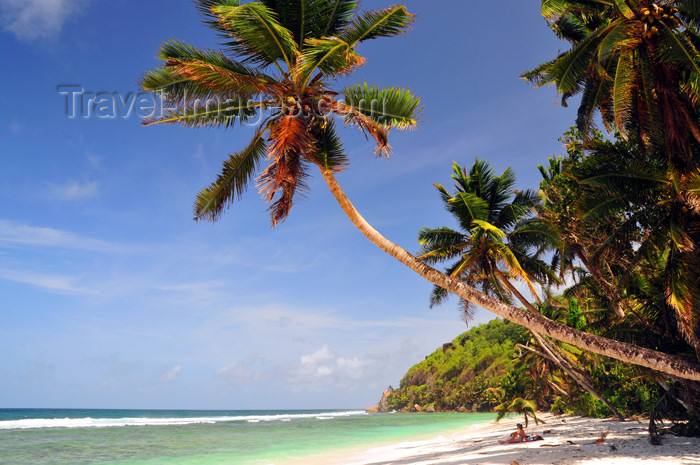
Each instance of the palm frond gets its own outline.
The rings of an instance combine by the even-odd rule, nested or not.
[[[387,127],[395,127],[399,129],[408,129],[417,126],[417,115],[421,112],[420,99],[412,94],[408,89],[387,88],[383,89],[364,83],[345,88],[344,95],[346,103],[377,123]]]
[[[633,22],[621,20],[617,20],[608,25],[609,29],[600,42],[597,51],[597,61],[601,63],[608,59],[611,55],[625,49],[629,50],[639,45],[640,41],[640,27],[638,22]]]
[[[602,32],[597,30],[579,43],[574,45],[571,50],[559,56],[548,69],[560,93],[573,92],[577,92],[581,90],[581,83],[585,76],[588,69],[597,53],[598,47],[600,43]]]
[[[342,142],[337,132],[334,121],[330,119],[324,119],[319,121],[311,129],[311,133],[314,140],[314,150],[312,156],[317,164],[327,170],[338,172],[342,170],[349,162],[347,157],[343,150]]]
[[[443,227],[439,228],[423,228],[419,231],[418,238],[418,242],[422,246],[418,254],[418,259],[429,264],[433,264],[458,257],[463,251],[466,245],[466,238],[463,234],[448,227]]]
[[[541,11],[542,16],[551,21],[552,21],[558,18],[568,11],[568,8],[570,4],[567,0],[542,0]]]
[[[242,5],[236,5],[224,4],[211,7],[213,12],[219,17],[223,25],[230,33],[234,40],[227,44],[230,49],[251,61],[264,66],[273,64],[282,59],[290,70],[299,50],[291,32],[280,24],[276,13],[265,5],[259,2],[253,2]]]
[[[276,13],[280,25],[291,31],[297,44],[302,47],[306,39],[311,38],[319,39],[328,36],[333,36],[349,24],[359,4],[357,0],[300,0],[296,1],[282,0],[261,0],[268,8]]]
[[[143,76],[139,82],[139,86],[146,91],[156,92],[160,93],[169,100],[175,100],[183,96],[187,96],[206,100],[216,97],[211,88],[175,74],[171,68],[163,67],[150,70]]]
[[[632,19],[637,15],[628,5],[625,0],[613,0],[615,5],[622,16],[627,19]]]
[[[165,67],[174,75],[209,89],[211,93],[224,97],[237,96],[249,96],[270,91],[275,82],[272,78],[262,73],[230,59],[220,52],[208,50],[200,50],[181,41],[173,40],[162,44],[159,58],[166,61]],[[165,90],[178,90],[178,87],[168,89],[166,80]],[[163,87],[149,88],[146,90],[157,90]],[[183,95],[172,95],[183,99]],[[157,84],[149,81],[149,84]],[[164,74],[163,79],[168,77]]]
[[[618,61],[613,90],[613,102],[615,122],[618,129],[623,140],[628,140],[628,135],[627,128],[630,122],[635,94],[632,89],[636,80],[633,62],[633,57],[631,52],[623,52]]]
[[[689,37],[690,32],[678,32],[670,28],[663,23],[660,34],[661,40],[664,46],[658,48],[657,58],[662,62],[673,62],[677,65],[687,69],[694,73],[700,73],[700,53]]]
[[[188,128],[217,127],[227,129],[238,123],[244,123],[258,116],[259,105],[255,102],[232,99],[227,101],[213,100],[203,100],[196,97],[190,100],[178,102],[178,106],[174,107],[161,108],[159,112],[155,110],[154,115],[143,119],[141,123],[145,126],[160,124],[178,124]]]
[[[530,83],[531,83],[536,87],[540,87],[551,84],[555,84],[555,77],[552,71],[552,69],[556,60],[552,60],[541,64],[537,67],[531,70],[521,73],[519,77]]]
[[[373,138],[377,145],[375,152],[380,156],[387,156],[391,153],[391,148],[388,143],[388,132],[387,128],[377,122],[373,119],[367,116],[356,108],[337,101],[332,103],[332,112],[338,115],[344,116],[345,125],[356,125],[367,135]]]
[[[602,114],[612,88],[610,80],[606,79],[592,78],[585,79],[582,95],[577,115],[576,125],[582,136],[584,144],[588,143],[591,134],[596,128],[594,115],[596,111],[600,110]],[[616,60],[609,59],[604,66],[603,71],[606,75],[610,75],[610,70],[616,66]]]
[[[335,76],[348,73],[358,66],[364,64],[364,59],[355,53],[354,49],[360,42],[381,37],[392,37],[407,31],[411,24],[413,16],[403,6],[400,5],[381,10],[366,12],[361,16],[356,18],[335,36],[322,39],[308,39],[305,44],[300,63],[294,70],[295,77],[302,83],[306,83],[318,67],[325,75]]]
[[[679,9],[678,16],[685,24],[690,26],[696,30],[700,30],[700,0],[685,0],[682,2],[680,2],[675,6]]]
[[[269,208],[273,228],[287,217],[293,204],[294,196],[298,189],[305,189],[306,170],[303,161],[303,154],[313,151],[314,142],[310,135],[307,131],[303,120],[294,116],[284,116],[271,123],[268,156],[271,164],[259,175],[257,187],[265,200],[272,203]]]
[[[221,173],[213,183],[198,194],[194,207],[195,220],[216,221],[230,205],[236,197],[240,198],[247,189],[257,170],[260,162],[265,156],[267,146],[263,136],[266,129],[263,125],[256,133],[254,137],[247,147],[241,151],[231,155],[225,162]]]
[[[396,5],[385,9],[366,12],[354,19],[355,20],[337,35],[352,47],[361,42],[382,37],[392,37],[406,32],[413,22],[414,15],[410,14],[403,5]]]
[[[470,231],[473,227],[474,220],[487,220],[489,213],[488,203],[482,198],[470,192],[459,192],[450,201],[450,212],[459,220],[461,228],[465,231]]]

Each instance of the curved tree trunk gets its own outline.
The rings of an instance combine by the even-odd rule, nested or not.
[[[538,344],[544,351],[549,359],[554,362],[557,366],[571,377],[576,383],[593,396],[605,404],[611,412],[617,417],[619,421],[623,422],[624,418],[615,407],[596,390],[586,375],[572,366],[563,354],[556,350],[554,346],[541,335],[534,331],[530,330]],[[540,313],[515,287],[503,274],[500,270],[496,269],[495,273],[498,278],[521,303],[533,313]]]
[[[597,354],[606,356],[641,366],[684,379],[700,381],[700,364],[652,350],[586,333],[555,322],[539,314],[527,312],[493,298],[458,280],[450,277],[421,262],[401,247],[386,239],[361,216],[346,196],[332,173],[323,167],[318,166],[331,192],[352,223],[374,244],[382,250],[395,258],[425,279],[457,295],[466,300],[482,307],[503,318],[537,332]]]

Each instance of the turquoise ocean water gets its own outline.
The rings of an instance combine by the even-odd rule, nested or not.
[[[290,460],[298,460],[310,455],[370,447],[408,440],[429,438],[467,428],[474,424],[494,422],[495,414],[367,414],[362,411],[337,410],[291,411],[197,411],[0,409],[0,465],[271,465],[281,465]]]

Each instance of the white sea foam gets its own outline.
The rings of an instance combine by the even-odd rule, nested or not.
[[[59,428],[100,428],[138,426],[172,426],[198,424],[210,424],[226,422],[247,422],[251,423],[279,421],[288,421],[304,419],[329,419],[360,415],[365,415],[365,411],[346,411],[342,412],[324,412],[321,418],[318,413],[292,413],[261,415],[221,416],[200,417],[134,418],[94,418],[90,417],[80,418],[49,418],[27,419],[0,421],[0,430],[22,429]]]

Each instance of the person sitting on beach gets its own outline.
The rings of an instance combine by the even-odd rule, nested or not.
[[[513,432],[508,440],[504,441],[498,441],[502,444],[511,443],[518,443],[522,442],[527,441],[527,436],[524,431],[522,424],[517,424],[517,431]]]
[[[501,444],[526,442],[543,440],[543,437],[539,435],[528,437],[525,433],[522,424],[517,424],[517,431],[513,432],[508,440],[504,441],[499,441]]]

